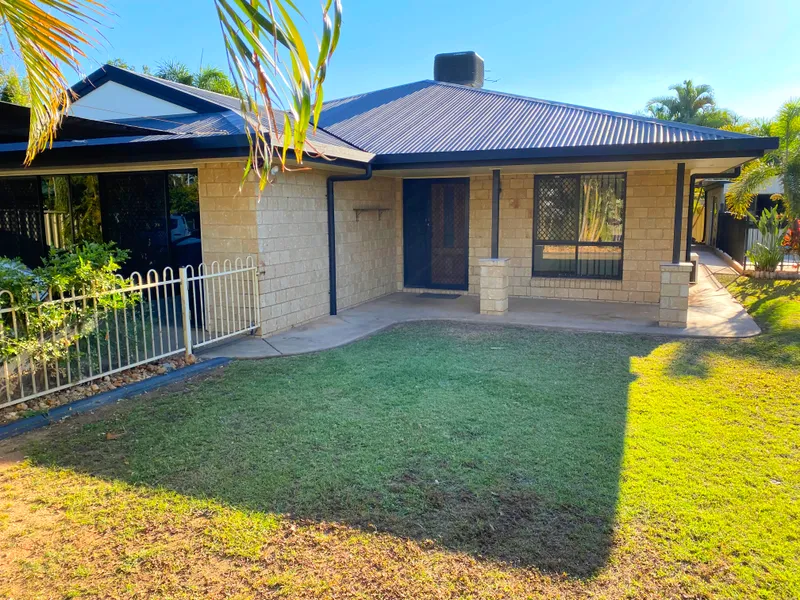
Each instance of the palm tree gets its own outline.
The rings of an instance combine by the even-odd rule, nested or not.
[[[676,96],[666,96],[654,98],[648,102],[646,107],[651,116],[661,119],[689,123],[697,123],[702,117],[703,113],[711,111],[716,108],[716,104],[711,86],[704,84],[695,86],[692,80],[687,80],[680,84],[673,84],[669,89],[675,92]]]
[[[291,0],[213,0],[220,24],[236,95],[241,99],[241,108],[250,142],[250,157],[244,173],[254,170],[259,176],[262,187],[266,184],[275,159],[285,168],[288,148],[293,148],[296,159],[301,163],[306,143],[308,123],[317,123],[323,100],[323,85],[329,63],[338,43],[342,20],[341,0],[324,0],[322,6],[322,32],[317,47],[309,50],[294,21],[301,15]],[[80,71],[80,62],[97,42],[84,29],[98,27],[109,14],[104,0],[0,0],[0,20],[5,26],[11,47],[22,61],[28,78],[31,102],[30,132],[25,162],[28,166],[38,153],[50,147],[72,100],[64,72],[68,69]],[[278,127],[276,108],[283,109],[282,128]],[[281,103],[284,96],[289,99],[286,107]]]
[[[199,88],[230,96],[235,96],[236,92],[235,87],[229,77],[223,70],[213,67],[202,67],[194,76],[194,85]]]
[[[192,73],[184,63],[175,61],[167,61],[160,63],[155,75],[157,77],[230,96],[236,96],[236,90],[230,78],[223,70],[213,67],[202,67],[196,73]]]
[[[794,99],[785,103],[780,109],[774,121],[756,123],[756,132],[764,134],[764,128],[768,127],[768,134],[780,138],[779,148],[748,164],[743,168],[739,177],[734,180],[726,196],[726,205],[729,211],[740,217],[746,216],[753,199],[763,185],[773,178],[778,177],[783,185],[784,193],[777,195],[790,219],[800,219],[800,100]]]
[[[186,64],[178,61],[165,61],[160,63],[155,73],[156,77],[187,85],[195,85],[194,76],[189,69]]]

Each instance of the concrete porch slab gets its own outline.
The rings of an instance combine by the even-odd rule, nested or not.
[[[479,315],[479,297],[466,295],[455,299],[429,298],[410,293],[395,293],[343,311],[337,316],[326,316],[290,330],[265,338],[242,338],[202,351],[205,357],[258,358],[314,352],[345,345],[398,323],[431,320],[441,320],[626,334],[639,334],[678,337],[715,337],[734,338],[758,335],[761,331],[751,317],[709,273],[707,269],[700,269],[698,283],[691,288],[688,326],[682,329],[658,327],[658,306],[602,302],[509,298],[509,312],[503,316]]]

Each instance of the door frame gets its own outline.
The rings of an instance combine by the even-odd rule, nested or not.
[[[470,195],[470,177],[439,177],[437,178],[403,178],[403,284],[404,288],[420,288],[448,290],[467,291],[469,287],[469,277]],[[407,262],[409,254],[405,249],[409,241],[406,235],[406,181],[428,184],[428,191],[431,185],[437,183],[462,183],[466,186],[465,205],[464,230],[465,234],[464,239],[464,284],[434,284],[431,280],[431,272],[432,248],[431,195],[429,190],[427,197],[427,233],[426,248],[428,256],[427,280],[424,286],[413,284],[409,285],[408,281],[409,267]]]

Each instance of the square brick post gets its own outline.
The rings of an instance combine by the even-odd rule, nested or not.
[[[509,285],[508,264],[509,259],[501,258],[485,258],[479,260],[480,272],[480,314],[497,315],[505,315],[508,310],[508,289]]]
[[[686,327],[688,319],[688,309],[690,277],[693,267],[692,263],[684,262],[680,263],[661,263],[661,270],[659,327]]]

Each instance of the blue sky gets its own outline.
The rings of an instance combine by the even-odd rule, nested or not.
[[[559,2],[515,0],[476,1],[466,0],[343,0],[345,19],[341,43],[330,70],[325,96],[329,99],[432,77],[433,56],[439,52],[475,50],[486,60],[487,88],[536,97],[626,112],[641,110],[648,98],[667,93],[667,86],[688,78],[714,86],[719,104],[747,117],[771,116],[785,99],[800,95],[800,61],[793,60],[800,23],[800,2],[794,0],[667,2],[563,0]],[[204,63],[225,66],[224,52],[212,0],[108,0],[116,14],[105,33],[108,49],[94,53],[96,62],[119,56],[138,67],[171,58],[181,60],[195,68],[203,55]],[[313,27],[320,15],[319,0],[298,0]],[[98,64],[86,62],[87,73]]]

